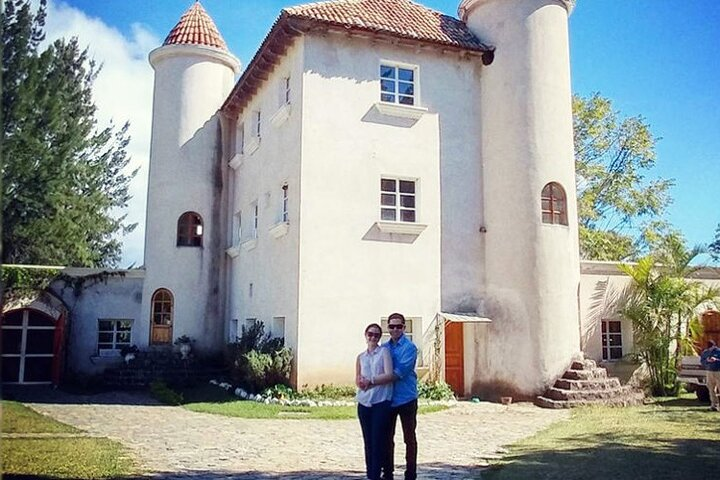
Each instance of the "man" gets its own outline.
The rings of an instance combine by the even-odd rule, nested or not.
[[[701,354],[701,364],[706,369],[707,387],[709,391],[711,402],[710,410],[720,411],[720,404],[718,401],[718,391],[720,388],[720,348],[718,348],[713,340],[707,341],[707,347]]]
[[[417,450],[416,431],[418,402],[417,379],[415,368],[417,357],[417,347],[404,335],[406,319],[401,313],[392,313],[388,318],[388,328],[391,339],[386,345],[392,355],[394,379],[390,418],[389,439],[389,454],[382,479],[393,479],[394,457],[394,437],[398,415],[400,418],[404,442],[406,446],[406,463],[405,480],[415,480],[417,476]]]

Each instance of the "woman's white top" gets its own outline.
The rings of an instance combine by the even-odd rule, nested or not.
[[[383,346],[380,346],[370,353],[367,349],[359,355],[360,368],[360,375],[368,379],[373,379],[379,375],[386,373],[384,366],[384,356],[392,357],[389,350]],[[358,390],[356,398],[359,404],[369,407],[375,404],[393,399],[392,398],[393,389],[392,382],[381,385],[374,385],[366,390]]]

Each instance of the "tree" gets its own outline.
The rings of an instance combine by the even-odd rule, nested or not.
[[[698,329],[699,322],[698,315],[700,309],[716,303],[720,298],[720,290],[707,287],[700,282],[688,279],[699,267],[690,264],[703,250],[700,246],[688,250],[681,236],[672,235],[667,237],[654,253],[641,258],[636,264],[623,264],[619,268],[631,278],[632,282],[625,292],[621,315],[632,322],[634,334],[634,346],[636,354],[648,368],[652,393],[663,396],[678,393],[677,368],[681,354],[692,351],[692,333]]]
[[[638,257],[648,249],[647,234],[659,226],[660,216],[671,201],[668,191],[674,181],[664,179],[648,180],[643,175],[656,164],[655,145],[657,141],[643,117],[620,118],[618,112],[613,110],[612,102],[596,93],[588,98],[573,96],[575,154],[576,160],[576,184],[578,195],[578,214],[581,257],[585,259],[602,260],[624,260]]]
[[[708,246],[708,250],[713,259],[713,260],[720,261],[720,225],[719,223],[715,231],[715,237],[712,243]]]
[[[40,52],[46,13],[46,0],[42,0],[36,12],[32,11],[29,0],[5,0],[1,19],[3,48],[2,85],[3,128],[2,137],[4,163],[2,167],[3,221],[3,263],[44,264],[82,266],[113,266],[119,261],[121,243],[118,236],[130,232],[136,225],[125,224],[125,216],[116,213],[127,206],[129,182],[136,173],[123,173],[130,160],[126,151],[129,140],[126,124],[118,130],[112,125],[105,128],[98,128],[91,87],[100,69],[88,57],[88,51],[80,49],[77,39],[58,40]]]

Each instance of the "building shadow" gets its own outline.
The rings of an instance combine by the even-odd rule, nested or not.
[[[140,390],[121,391],[111,390],[106,390],[88,393],[80,393],[69,391],[49,385],[3,385],[0,397],[4,400],[10,400],[25,403],[52,404],[64,404],[81,405],[85,404],[116,405],[161,406],[162,404],[150,396],[146,391]]]
[[[289,480],[360,480],[366,478],[365,473],[361,471],[343,470],[332,471],[324,470],[306,470],[290,472],[263,472],[257,471],[239,472],[217,471],[205,471],[179,472],[158,472],[131,476],[115,477],[111,480],[131,480],[135,479],[154,480]],[[418,466],[418,480],[452,480],[479,479],[482,467],[471,468],[441,463],[425,463]],[[24,475],[6,473],[2,478],[8,480],[60,480],[61,477]],[[395,479],[403,478],[403,471],[395,471]]]

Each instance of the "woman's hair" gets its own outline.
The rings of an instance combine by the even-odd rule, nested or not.
[[[370,323],[366,328],[364,332],[366,334],[372,328],[377,328],[379,331],[381,335],[382,333],[382,327],[376,323]]]

